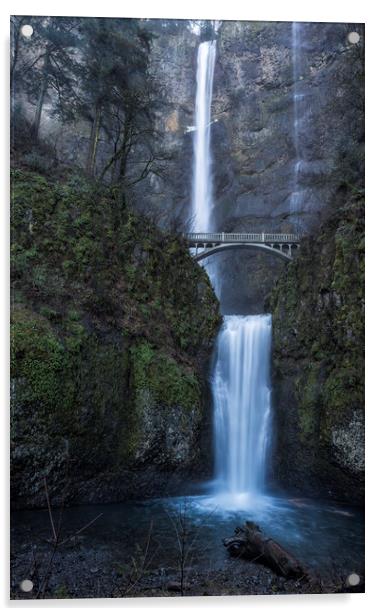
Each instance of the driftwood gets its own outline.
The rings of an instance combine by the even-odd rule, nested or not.
[[[272,539],[265,536],[258,525],[248,521],[243,528],[236,528],[234,536],[224,539],[223,543],[232,556],[239,557],[260,562],[267,565],[277,573],[288,578],[305,578],[310,579],[310,574],[301,564],[297,559],[278,543]]]

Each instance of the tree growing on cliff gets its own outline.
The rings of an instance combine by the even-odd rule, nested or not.
[[[80,111],[82,116],[91,125],[86,162],[86,171],[88,175],[98,177],[99,181],[107,181],[121,186],[131,185],[147,176],[155,158],[151,145],[153,132],[152,123],[152,84],[148,72],[150,44],[150,35],[137,20],[107,19],[96,18],[84,21],[81,25],[83,64],[81,71],[81,88],[83,95]],[[104,146],[100,154],[99,145],[102,141]]]
[[[77,99],[76,86],[76,48],[77,38],[75,30],[75,20],[71,18],[53,18],[52,17],[28,19],[22,16],[14,25],[13,47],[11,73],[13,80],[17,79],[17,87],[27,99],[34,108],[33,120],[31,126],[32,137],[37,140],[39,135],[43,110],[45,106],[49,115],[61,115],[63,122]],[[21,43],[21,27],[27,21],[33,26],[33,33],[29,40],[25,40]],[[19,62],[21,44],[23,48],[23,63]]]
[[[124,191],[147,177],[154,168],[159,157],[154,150],[158,141],[154,127],[154,85],[149,72],[149,60],[151,35],[140,20],[93,18],[19,17],[12,20],[11,74],[13,85],[13,107],[21,109],[30,127],[29,131],[35,144],[41,144],[40,134],[43,118],[55,118],[55,134],[61,134],[74,123],[76,132],[82,140],[81,153],[78,161],[88,175],[101,182],[112,183]],[[21,27],[27,22],[33,27],[33,35],[27,39],[22,34]],[[12,121],[21,125],[22,115],[18,114]],[[45,139],[52,144],[52,138],[48,135]],[[83,156],[84,143],[87,149]]]

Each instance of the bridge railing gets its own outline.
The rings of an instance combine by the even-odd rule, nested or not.
[[[220,233],[185,233],[184,236],[190,243],[212,243],[214,242],[219,243],[250,242],[259,243],[300,243],[300,236],[296,234],[283,234],[277,233],[273,234],[265,233],[226,233],[222,232]]]

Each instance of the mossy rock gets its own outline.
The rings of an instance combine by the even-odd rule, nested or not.
[[[364,490],[364,475],[358,470],[364,466],[359,459],[363,454],[360,424],[364,426],[364,203],[362,195],[353,195],[345,205],[334,210],[315,235],[304,240],[298,256],[280,277],[270,299],[270,309],[273,313],[275,390],[290,392],[283,400],[275,393],[278,403],[276,417],[283,427],[279,429],[276,450],[278,474],[280,482],[309,491],[314,489],[318,492],[357,501],[361,500]],[[357,447],[359,455],[353,453]]]
[[[68,474],[70,480],[69,501],[85,493],[87,483],[95,481],[107,469],[109,479],[137,465],[144,468],[153,462],[161,469],[175,469],[181,474],[194,463],[198,455],[197,441],[205,406],[202,396],[205,378],[202,369],[211,351],[220,320],[217,301],[205,271],[195,263],[181,237],[159,230],[149,221],[136,215],[111,192],[80,176],[69,176],[64,182],[52,181],[33,172],[15,170],[12,176],[12,381],[13,385],[12,444],[12,496],[18,505],[43,505],[43,477],[49,475],[53,498],[58,498]]]

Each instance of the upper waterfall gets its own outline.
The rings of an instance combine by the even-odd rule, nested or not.
[[[216,50],[216,40],[202,42],[198,49],[197,65],[195,119],[193,170],[192,193],[192,227],[194,231],[208,232],[213,230],[212,226],[213,190],[211,168],[210,139],[211,107]]]
[[[301,116],[303,96],[300,85],[300,79],[302,75],[301,57],[300,50],[301,23],[297,22],[292,22],[292,56],[293,78],[293,137],[295,152],[295,157],[293,169],[293,184],[290,202],[290,213],[293,218],[293,222],[299,229],[299,216],[303,200],[303,192],[299,184],[299,176],[303,161],[302,156],[300,139],[301,121]]]

